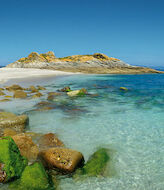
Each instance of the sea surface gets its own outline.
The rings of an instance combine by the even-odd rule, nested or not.
[[[40,84],[46,87],[45,95],[39,99],[27,100],[14,100],[9,103],[0,103],[0,109],[4,109],[18,114],[27,113],[30,119],[30,125],[28,130],[41,133],[53,132],[58,134],[60,139],[65,143],[67,147],[77,150],[83,153],[86,161],[98,147],[106,147],[113,150],[112,164],[115,171],[113,176],[107,177],[100,177],[96,178],[92,177],[81,181],[75,181],[70,178],[65,177],[61,180],[60,185],[61,190],[152,190],[164,190],[164,75],[160,74],[145,74],[143,75],[78,75],[58,77],[41,78],[33,80],[19,80],[14,82],[26,87],[32,84],[36,85]],[[84,97],[70,98],[66,96],[56,98],[53,103],[57,105],[54,110],[44,111],[33,111],[36,103],[46,100],[47,96],[47,92],[55,91],[65,86],[70,86],[72,90],[82,88],[86,88],[91,95]],[[121,91],[119,87],[126,87],[129,91]],[[7,188],[4,184],[1,188]]]

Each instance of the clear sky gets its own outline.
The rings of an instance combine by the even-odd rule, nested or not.
[[[0,65],[4,65],[26,56],[33,51],[40,53],[45,52],[50,50],[54,51],[57,57],[80,54],[91,54],[97,52],[105,53],[109,56],[119,58],[130,64],[153,66],[164,66],[164,0],[0,0]]]

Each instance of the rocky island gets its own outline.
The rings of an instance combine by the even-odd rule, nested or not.
[[[92,55],[76,55],[59,58],[55,56],[54,52],[50,51],[46,53],[39,54],[35,52],[30,53],[27,57],[23,58],[20,59],[8,65],[7,64],[7,68],[28,68],[47,69],[56,70],[70,72],[92,73],[99,74],[133,74],[152,73],[163,73],[162,71],[158,71],[150,68],[144,67],[132,66],[116,58],[110,57],[104,54],[100,53],[96,53]]]

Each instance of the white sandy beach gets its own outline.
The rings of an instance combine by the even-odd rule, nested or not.
[[[73,74],[75,73],[67,72],[51,70],[35,69],[19,68],[0,68],[0,83],[2,83],[6,82],[11,79],[26,78],[35,77],[46,76],[44,77],[49,76],[53,76],[68,75]]]

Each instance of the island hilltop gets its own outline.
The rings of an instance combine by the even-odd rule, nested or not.
[[[88,73],[103,74],[113,73],[114,74],[131,74],[150,73],[164,73],[150,68],[144,67],[132,66],[116,58],[108,57],[107,55],[100,53],[96,53],[92,55],[76,55],[59,58],[55,56],[54,52],[50,51],[49,52],[40,54],[33,52],[28,55],[28,57],[22,58],[6,66],[9,68],[31,68],[46,69],[50,69],[63,71],[76,72]]]

